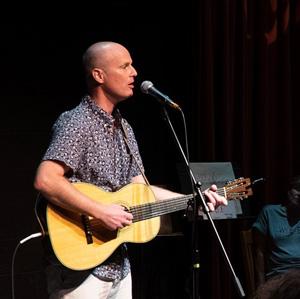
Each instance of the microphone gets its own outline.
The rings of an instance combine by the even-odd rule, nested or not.
[[[153,83],[150,81],[143,81],[141,84],[140,88],[143,93],[152,95],[153,96],[158,99],[161,103],[166,104],[167,104],[173,108],[178,109],[176,110],[181,110],[180,106],[174,102],[166,95],[162,93],[154,87]]]

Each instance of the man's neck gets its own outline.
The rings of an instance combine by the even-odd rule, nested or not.
[[[104,94],[101,92],[94,92],[90,94],[91,99],[94,101],[95,101],[96,105],[102,109],[109,114],[113,114],[112,113],[116,106],[116,103],[109,98]]]

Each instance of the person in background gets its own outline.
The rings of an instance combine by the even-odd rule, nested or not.
[[[267,204],[261,211],[253,225],[253,232],[255,256],[256,285],[258,286],[262,284],[267,280],[271,278],[295,268],[300,268],[300,176],[296,176],[289,180],[289,186],[286,201],[282,204]]]

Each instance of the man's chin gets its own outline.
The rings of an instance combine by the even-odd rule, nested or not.
[[[133,91],[131,89],[130,93],[129,91],[128,94],[123,98],[126,99],[130,97],[133,96]]]

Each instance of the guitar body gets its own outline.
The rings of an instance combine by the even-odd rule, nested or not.
[[[110,231],[101,225],[98,220],[87,217],[90,230],[92,233],[92,241],[88,243],[85,228],[81,215],[66,210],[48,203],[46,210],[46,216],[48,231],[52,247],[56,256],[61,263],[67,267],[74,270],[83,270],[95,267],[107,259],[115,250],[119,245],[125,242],[142,243],[146,242],[154,238],[158,233],[160,226],[160,218],[156,217],[132,223],[131,225],[115,231]],[[107,192],[96,186],[86,183],[74,183],[73,185],[81,192],[90,198],[98,202],[105,204],[115,203],[123,206],[129,210],[131,206],[137,206],[149,203],[155,202],[155,198],[153,192],[147,185],[135,183],[127,185],[116,192]]]

